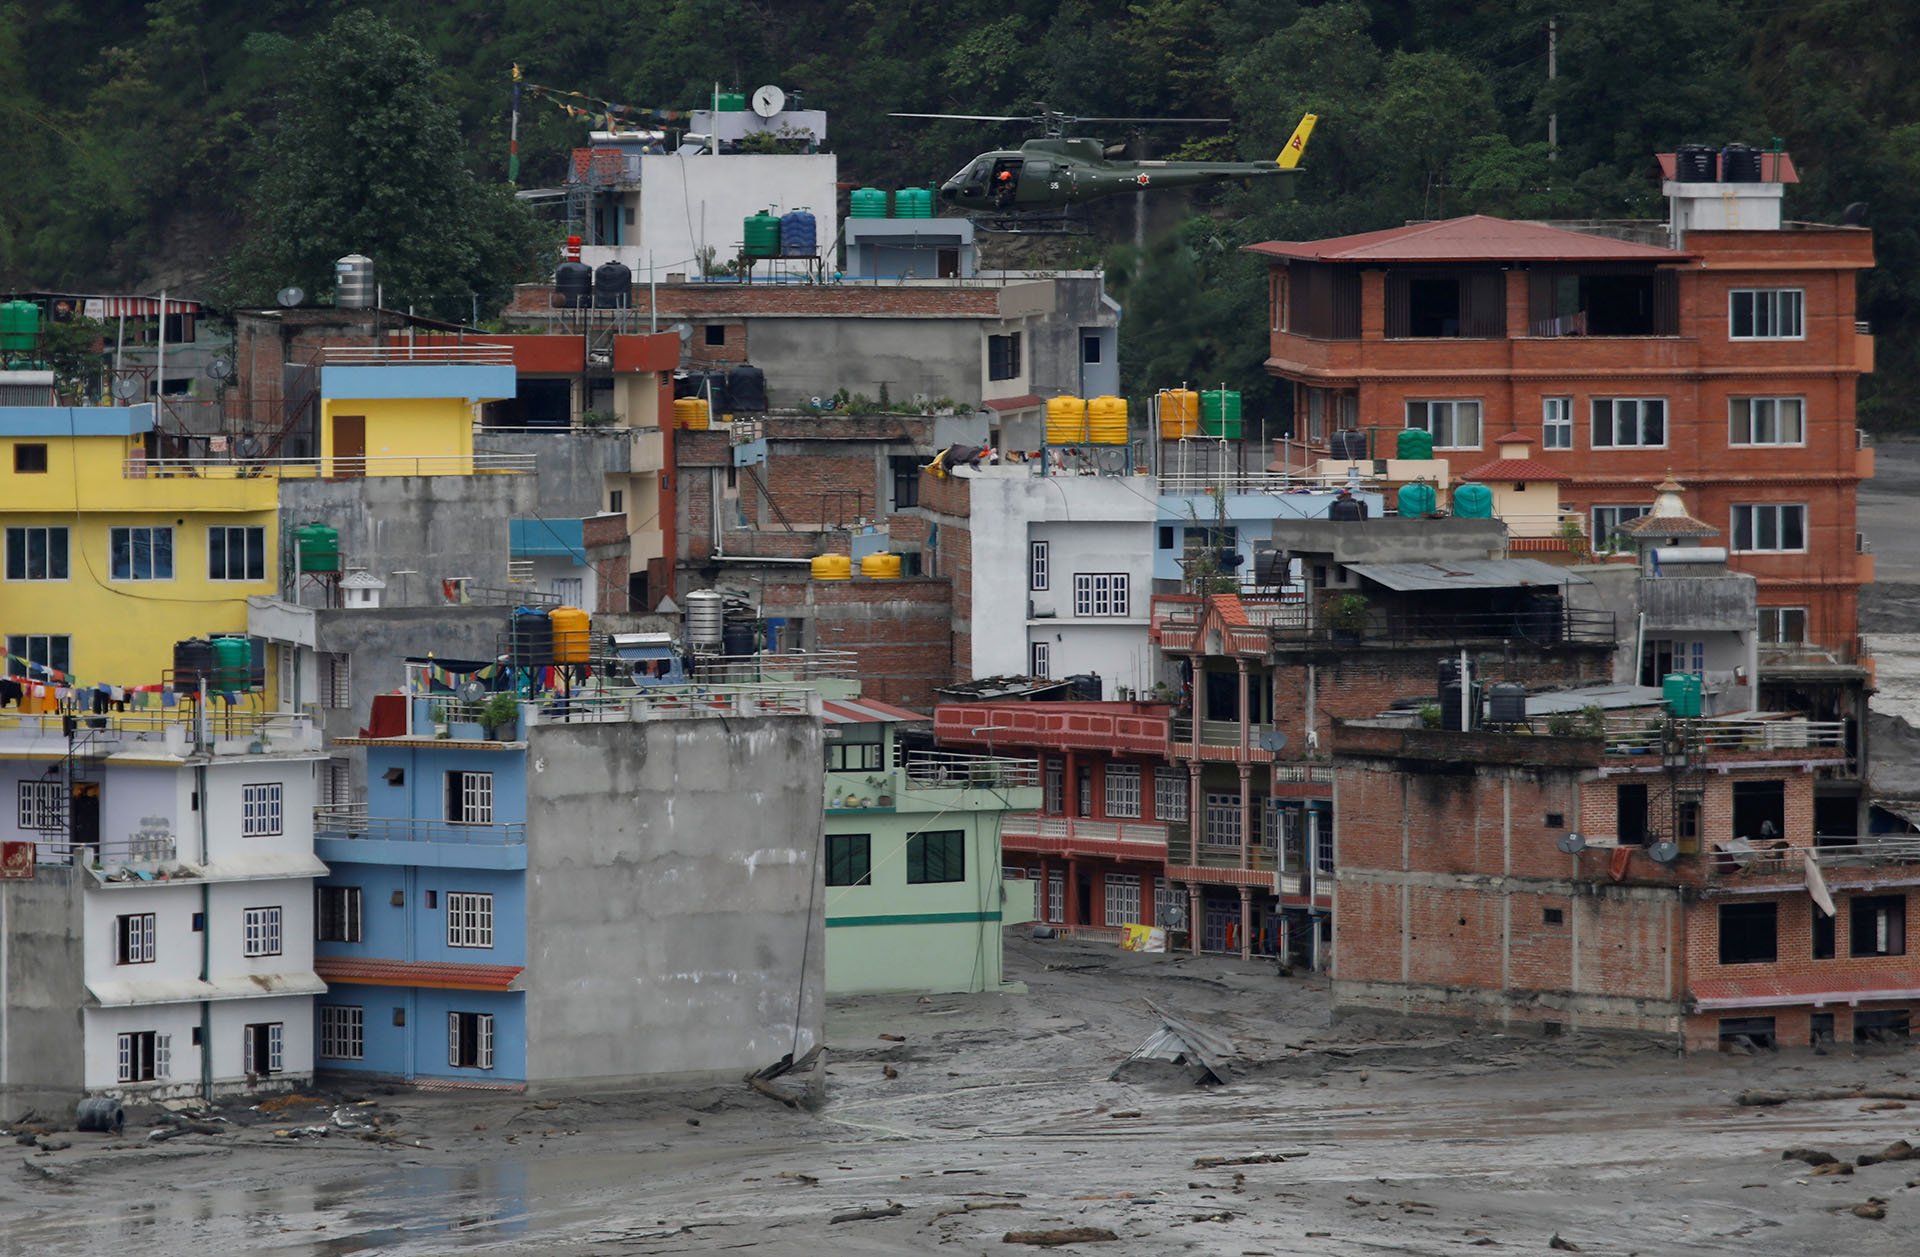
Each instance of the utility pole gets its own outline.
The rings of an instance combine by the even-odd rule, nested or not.
[[[1549,18],[1547,25],[1548,42],[1547,63],[1547,77],[1550,85],[1557,77],[1557,18]],[[1549,161],[1557,160],[1557,110],[1549,114],[1548,127]]]

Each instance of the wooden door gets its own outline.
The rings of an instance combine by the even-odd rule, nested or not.
[[[332,419],[332,461],[331,475],[335,478],[354,478],[365,475],[366,436],[364,415],[334,415]]]

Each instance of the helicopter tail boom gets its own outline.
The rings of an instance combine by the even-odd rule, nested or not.
[[[1309,138],[1317,121],[1317,115],[1310,112],[1304,114],[1300,122],[1275,160],[1275,165],[1284,170],[1291,170],[1298,166],[1303,155]]]

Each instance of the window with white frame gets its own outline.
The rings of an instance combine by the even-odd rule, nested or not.
[[[1651,508],[1647,506],[1610,505],[1592,507],[1592,544],[1596,550],[1606,551],[1623,549],[1626,543],[1619,531],[1621,526],[1631,520],[1649,514]]]
[[[1243,830],[1240,798],[1237,793],[1208,792],[1205,797],[1204,834],[1203,845],[1237,848],[1241,843]]]
[[[491,825],[493,821],[493,774],[489,772],[451,771],[446,774],[446,820],[456,824]]]
[[[282,908],[274,907],[247,908],[244,913],[244,954],[248,957],[278,956],[282,954]]]
[[[117,581],[171,580],[174,576],[173,557],[173,528],[161,526],[110,527],[110,579]]]
[[[1311,809],[1308,814],[1308,822],[1312,838],[1316,871],[1323,874],[1332,874],[1335,870],[1334,836],[1331,816],[1325,812]]]
[[[243,1026],[243,1066],[247,1072],[261,1076],[282,1072],[284,1068],[284,1023],[256,1023]]]
[[[1139,818],[1141,814],[1141,769],[1139,765],[1109,763],[1104,771],[1104,799],[1105,815],[1114,818]]]
[[[324,1059],[364,1060],[364,1007],[358,1006],[320,1005],[318,1011],[318,1024],[319,1032],[318,1055]]]
[[[1164,928],[1184,928],[1187,915],[1187,895],[1184,890],[1169,884],[1163,877],[1154,884],[1154,918],[1152,924]]]
[[[1155,818],[1162,821],[1184,821],[1188,819],[1188,784],[1187,774],[1170,766],[1163,766],[1153,769]]]
[[[1573,449],[1573,414],[1571,397],[1543,397],[1543,449]]]
[[[171,1076],[170,1036],[153,1031],[120,1033],[117,1037],[118,1060],[117,1069],[117,1082],[126,1083],[166,1080]]]
[[[362,890],[356,886],[315,886],[315,936],[317,941],[356,943],[362,941]]]
[[[1729,443],[1736,446],[1803,445],[1805,441],[1804,398],[1796,396],[1777,397],[1734,397],[1729,400]]]
[[[115,941],[115,962],[122,965],[154,963],[156,955],[156,914],[152,913],[121,914],[116,918]]]
[[[494,946],[493,908],[493,895],[489,893],[449,892],[446,897],[447,943],[448,947],[488,949]]]
[[[45,670],[64,673],[71,669],[70,637],[66,635],[44,634],[13,634],[6,637],[6,649],[9,656],[22,661],[33,671]],[[17,665],[9,661],[8,670],[13,673]]]
[[[1043,777],[1043,809],[1047,814],[1058,815],[1064,811],[1064,764],[1059,758],[1048,758],[1045,762]]]
[[[1729,334],[1732,339],[1800,339],[1804,337],[1804,291],[1799,289],[1734,289],[1729,294]]]
[[[1591,404],[1591,444],[1594,448],[1661,447],[1666,446],[1666,403],[1664,398],[1593,398]]]
[[[283,833],[283,785],[277,782],[242,785],[243,815],[243,837],[276,836]]]
[[[449,1063],[451,1067],[490,1070],[494,1067],[494,1018],[492,1014],[464,1012],[449,1012],[448,1017],[449,1049]]]
[[[1731,507],[1733,550],[1737,552],[1793,552],[1806,550],[1806,506],[1799,504],[1738,504]]]
[[[265,530],[261,527],[233,526],[216,526],[208,529],[208,579],[215,581],[260,581],[265,579]]]
[[[1029,552],[1029,586],[1031,591],[1046,591],[1050,588],[1049,581],[1049,570],[1050,548],[1049,542],[1042,540],[1030,541]]]
[[[1127,617],[1130,612],[1129,574],[1124,573],[1075,574],[1075,615],[1081,617]]]
[[[1807,642],[1807,607],[1760,607],[1758,611],[1758,631],[1759,641],[1766,644],[1801,644]]]
[[[1108,927],[1116,927],[1126,924],[1139,922],[1141,906],[1141,880],[1139,875],[1108,872],[1104,877],[1104,924]]]
[[[1408,400],[1406,404],[1406,427],[1423,430],[1431,434],[1435,449],[1477,449],[1481,447],[1482,403],[1478,400]]]
[[[1063,871],[1056,869],[1049,871],[1047,886],[1047,920],[1054,923],[1064,922],[1065,888],[1065,880]]]
[[[23,780],[18,783],[18,829],[25,831],[55,831],[65,829],[64,784],[60,779],[48,780]]]
[[[69,530],[62,526],[8,527],[5,531],[5,574],[8,581],[63,581],[69,579]]]
[[[1043,641],[1030,642],[1030,658],[1029,675],[1037,678],[1050,679],[1050,643]]]

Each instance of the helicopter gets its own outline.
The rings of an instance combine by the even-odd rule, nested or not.
[[[1073,205],[1121,193],[1184,187],[1235,180],[1286,177],[1282,186],[1288,191],[1318,116],[1307,112],[1273,162],[1152,161],[1116,159],[1099,139],[1064,136],[1065,128],[1084,122],[1136,124],[1169,122],[1220,123],[1227,119],[1080,118],[1043,109],[1039,116],[1014,116],[895,113],[894,117],[1044,124],[1048,136],[1024,142],[1018,150],[992,151],[976,157],[941,186],[938,197],[949,205],[1009,220],[1038,211],[1062,211]]]

